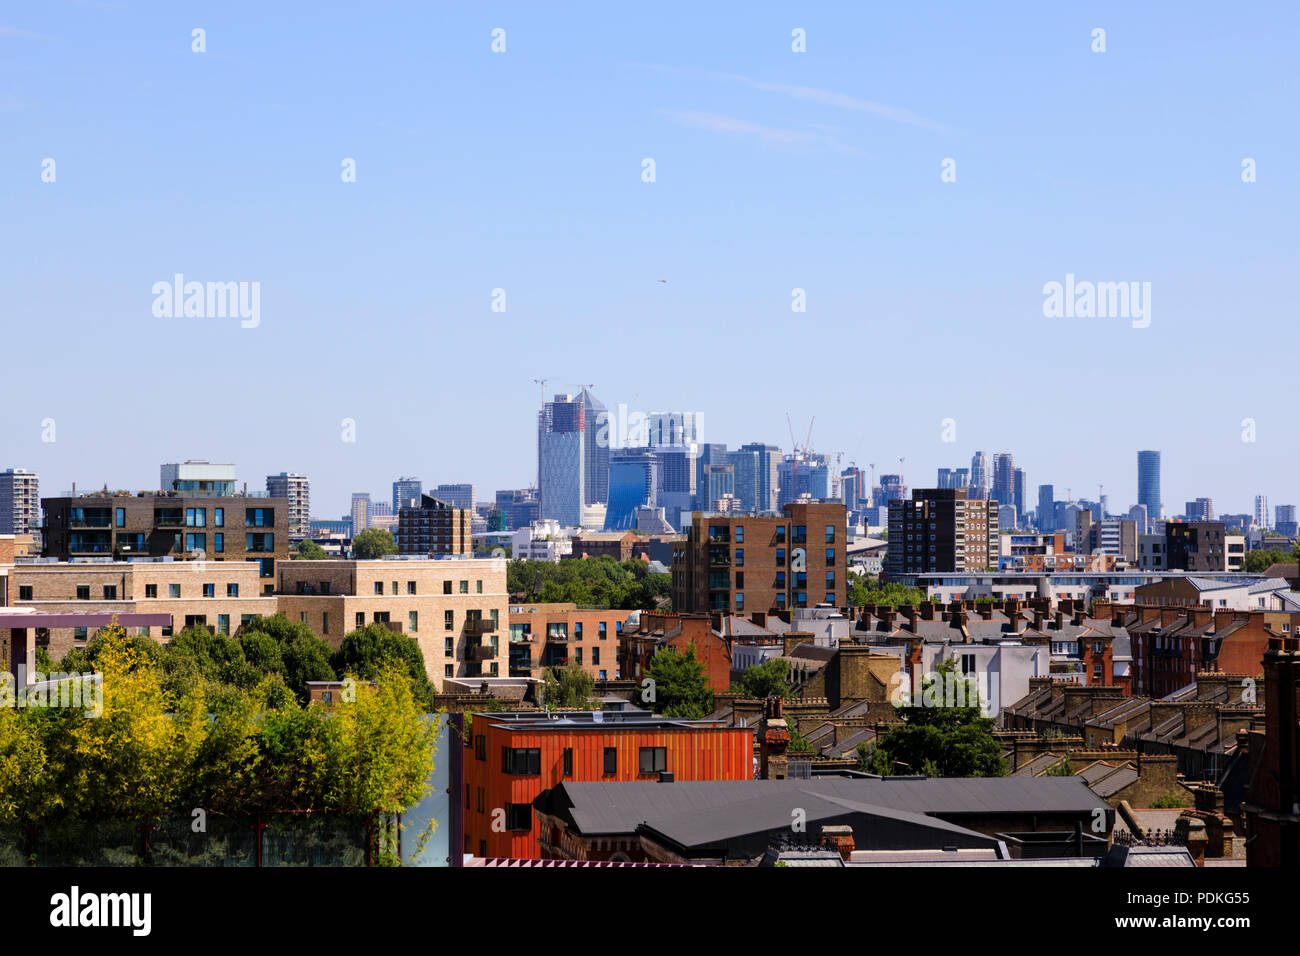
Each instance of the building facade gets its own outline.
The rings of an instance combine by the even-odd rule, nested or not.
[[[287,499],[288,503],[288,535],[291,540],[301,540],[311,536],[310,482],[308,476],[294,473],[282,472],[280,474],[267,476],[266,489],[268,497]]]
[[[885,568],[891,575],[930,572],[981,570],[998,567],[1000,544],[998,510],[989,500],[969,498],[964,489],[915,489],[911,500],[891,502],[889,508],[889,538]]]
[[[39,475],[27,470],[9,468],[0,472],[0,534],[39,534],[41,523],[41,500],[39,494]]]
[[[395,537],[399,554],[437,556],[470,554],[472,550],[471,523],[471,512],[424,493],[417,507],[405,506],[401,508],[397,517]]]

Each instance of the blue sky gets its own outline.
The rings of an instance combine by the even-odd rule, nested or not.
[[[537,377],[551,393],[589,382],[606,405],[703,412],[707,441],[789,443],[786,411],[818,450],[883,466],[905,455],[908,484],[931,485],[936,467],[966,465],[973,451],[1012,451],[1029,480],[1092,498],[1102,482],[1114,508],[1136,500],[1136,449],[1163,450],[1165,509],[1207,494],[1221,511],[1247,511],[1256,492],[1274,504],[1296,502],[1295,378],[1285,370],[1297,344],[1297,13],[1294,4],[997,4],[797,4],[703,5],[338,3],[11,3],[0,14],[0,240],[6,396],[0,404],[0,465],[39,470],[46,495],[71,486],[153,487],[159,462],[195,457],[234,462],[251,488],[281,469],[310,473],[317,516],[342,515],[354,489],[385,497],[398,474],[477,483],[480,496],[535,480]],[[1082,280],[1151,282],[1151,327],[1136,330],[1127,319],[1045,319],[1042,286],[1070,273]],[[178,272],[195,281],[260,281],[260,325],[241,329],[238,319],[154,317],[152,286]],[[791,289],[806,289],[807,312],[791,312]],[[791,52],[792,29],[806,30],[807,53]],[[1240,181],[1244,157],[1257,161],[1257,182]],[[341,441],[341,419],[356,420],[356,443]],[[507,312],[490,311],[494,288],[506,289]],[[356,159],[357,182],[341,182],[343,159]],[[940,182],[943,159],[955,159],[957,182]],[[193,28],[206,30],[206,53],[191,52]],[[492,29],[506,30],[506,53],[492,53]],[[956,442],[941,442],[942,419],[956,420]],[[41,182],[43,159],[56,160],[56,182]],[[656,160],[656,182],[640,178],[645,157]],[[1096,27],[1106,29],[1106,52],[1091,51]],[[1245,418],[1255,420],[1256,442],[1241,441]]]

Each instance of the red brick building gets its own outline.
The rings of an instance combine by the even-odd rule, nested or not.
[[[681,654],[693,647],[712,690],[718,692],[730,690],[732,661],[731,642],[717,631],[718,619],[713,615],[642,611],[637,631],[624,633],[620,652],[619,671],[621,679],[640,681],[652,656],[667,647]]]
[[[465,743],[465,851],[485,857],[540,858],[550,855],[540,841],[532,803],[545,790],[564,781],[614,782],[658,780],[663,773],[685,781],[753,780],[753,728],[731,728],[721,721],[664,719],[640,713],[604,712],[566,712],[540,716],[532,712],[474,714]]]
[[[579,609],[572,603],[511,605],[509,616],[509,676],[541,678],[543,668],[575,664],[582,667],[596,680],[612,680],[618,676],[621,640],[630,611],[618,609]]]

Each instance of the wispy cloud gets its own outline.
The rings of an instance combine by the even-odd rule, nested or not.
[[[899,123],[942,131],[942,126],[907,110],[861,99],[841,93],[805,86],[762,81],[736,74],[713,74],[721,79],[742,84],[758,90],[780,94],[788,97],[843,109],[869,113]]]
[[[50,39],[43,35],[17,27],[10,25],[0,24],[0,38],[42,39]]]
[[[719,133],[755,136],[768,145],[781,146],[827,146],[844,151],[855,152],[852,147],[847,146],[832,137],[820,134],[769,126],[740,119],[706,112],[671,110],[664,109],[659,112],[684,125]]]

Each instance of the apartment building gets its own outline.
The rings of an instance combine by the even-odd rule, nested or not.
[[[552,518],[533,522],[528,526],[515,530],[511,538],[511,554],[514,559],[521,560],[544,561],[555,563],[572,554],[573,543],[568,531]]]
[[[826,603],[844,610],[847,600],[846,576],[847,512],[842,502],[790,502],[785,505],[781,516],[694,514],[686,539],[674,545],[672,564],[672,607],[679,612],[733,611],[743,616],[754,611],[774,612]]]
[[[204,626],[218,633],[233,634],[256,615],[271,616],[277,612],[277,597],[264,594],[264,581],[258,561],[175,561],[163,558],[122,561],[58,563],[49,560],[21,561],[9,569],[10,597],[15,606],[27,607],[44,614],[112,614],[121,617],[136,614],[170,614],[172,625],[132,628],[138,633],[164,642],[187,627]],[[45,646],[56,663],[71,649],[83,646],[94,633],[83,627],[63,627],[37,630],[37,646]]]
[[[125,495],[109,493],[42,499],[45,515],[43,556],[63,561],[91,557],[121,560],[142,556],[204,561],[211,563],[254,561],[259,562],[263,594],[273,592],[277,561],[288,559],[288,501],[284,498],[220,495],[190,495],[181,493]]]
[[[1166,525],[1166,567],[1191,572],[1212,572],[1229,570],[1229,542],[1223,522],[1201,521],[1187,522],[1171,522]],[[1244,538],[1237,536],[1235,543],[1239,548],[1233,554],[1244,562]]]
[[[395,536],[399,554],[408,555],[464,555],[472,552],[471,525],[472,510],[458,507],[427,494],[421,494],[419,507],[405,506],[400,509],[396,521]]]
[[[508,677],[542,678],[542,669],[572,665],[580,666],[596,680],[617,679],[621,643],[629,614],[627,610],[578,609],[573,603],[512,605],[509,610]]]
[[[509,611],[505,559],[401,557],[388,559],[340,561],[332,560],[284,562],[279,568],[278,607],[291,620],[303,622],[336,649],[347,633],[374,622],[415,638],[423,653],[429,678],[440,691],[445,678],[508,676],[508,661],[503,634]]]
[[[965,489],[913,489],[911,500],[891,501],[889,505],[889,531],[886,570],[891,574],[996,569],[999,559],[1000,542],[997,506],[984,499],[970,499]]]
[[[288,535],[291,540],[298,541],[311,537],[310,492],[310,480],[308,476],[294,473],[282,472],[277,475],[269,475],[266,479],[266,490],[269,497],[286,499],[288,503]]]
[[[540,830],[533,812],[534,802],[546,789],[567,781],[618,782],[632,781],[753,780],[754,729],[729,727],[719,721],[669,719],[638,712],[567,712],[544,715],[524,713],[474,713],[465,756],[465,851],[483,857],[534,859],[558,855],[546,842],[539,842]]]
[[[0,472],[0,534],[22,535],[27,534],[40,534],[40,515],[39,477],[36,473],[21,469],[8,468]]]

